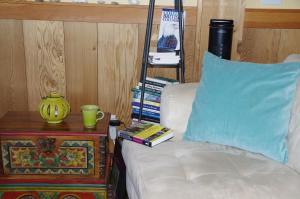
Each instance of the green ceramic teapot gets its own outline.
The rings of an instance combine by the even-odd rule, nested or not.
[[[47,121],[49,123],[54,123],[52,124],[60,123],[64,120],[63,119],[67,117],[67,116],[70,112],[70,106],[66,99],[62,96],[56,92],[51,92],[47,97],[43,97],[42,100],[39,105],[39,110],[41,117]]]

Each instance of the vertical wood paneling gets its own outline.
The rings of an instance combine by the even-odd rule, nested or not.
[[[246,4],[246,0],[237,0],[236,3],[235,8],[234,6],[233,10],[229,10],[228,13],[233,12],[234,12],[233,17],[232,17],[234,20],[234,26],[233,35],[232,46],[231,59],[234,60],[240,60],[241,56],[241,53],[239,48],[242,42],[243,36],[244,24],[245,12]]]
[[[241,60],[259,63],[273,63],[277,62],[278,58],[278,52],[280,43],[281,31],[282,30],[276,29],[258,29],[248,28],[244,30],[243,40],[241,50],[242,48]]]
[[[299,37],[300,33],[300,29],[267,29],[249,28],[244,29],[243,41],[241,47],[241,53],[242,51],[241,59],[245,61],[249,61],[261,63],[272,63],[281,62],[290,54],[300,53],[300,39]]]
[[[124,122],[128,123],[130,119],[131,99],[131,89],[137,82],[138,74],[136,65],[137,61],[138,39],[138,25],[134,24],[98,24],[98,102],[100,106],[104,111],[108,111],[118,116]]]
[[[9,105],[9,86],[10,88],[9,81],[9,75],[11,68],[11,48],[9,31],[10,21],[6,20],[1,20],[0,23],[0,87],[1,91],[0,104],[0,116],[2,116],[8,111]]]
[[[281,31],[280,38],[280,42],[278,50],[278,57],[277,61],[280,62],[281,62],[290,54],[300,54],[300,30],[298,29],[283,29],[279,31]]]
[[[63,22],[47,21],[34,21],[26,20],[23,24],[26,61],[26,66],[28,94],[29,110],[36,110],[42,96],[46,96],[49,92],[54,91],[58,92],[63,95],[66,95],[65,61],[64,60],[64,45]]]
[[[197,5],[197,18],[196,25],[195,40],[194,57],[194,61],[191,70],[195,72],[192,75],[192,79],[199,81],[200,79],[201,68],[202,58],[202,54],[200,54],[200,51],[202,43],[201,40],[202,36],[201,34],[202,30],[202,26],[203,20],[202,22],[203,4],[203,0],[198,0]]]
[[[194,79],[194,73],[195,73],[193,65],[194,65],[194,61],[195,55],[194,56],[195,42],[195,34],[196,30],[194,26],[186,26],[185,29],[184,41],[185,59],[185,76],[186,82],[196,82],[197,80],[198,79]],[[198,65],[200,65],[199,63]]]
[[[98,104],[97,91],[97,63],[97,23],[66,22],[64,23],[65,43],[66,74],[67,90],[67,98],[69,101],[71,106],[71,110],[76,112],[80,111],[80,106],[84,104]]]
[[[22,22],[17,20],[0,20],[0,82],[1,80],[0,88],[1,92],[0,105],[0,117],[6,110],[28,110],[26,79],[25,64],[24,45],[22,25]]]
[[[198,5],[197,28],[196,35],[195,58],[194,64],[195,70],[195,76],[194,78],[199,80],[200,76],[199,75],[201,71],[201,67],[198,67],[199,63],[202,63],[202,58],[205,51],[207,51],[208,47],[209,31],[209,27],[210,19],[216,18],[227,19],[233,19],[235,24],[234,31],[232,46],[232,58],[239,58],[237,51],[237,44],[240,42],[237,40],[241,39],[243,25],[240,23],[243,23],[243,18],[245,10],[244,9],[245,4],[244,0],[198,0]]]

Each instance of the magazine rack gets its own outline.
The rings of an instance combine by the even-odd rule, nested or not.
[[[139,114],[139,121],[141,120],[142,116],[145,88],[145,84],[147,73],[147,67],[173,68],[177,69],[176,70],[176,79],[182,83],[186,82],[185,81],[184,74],[185,76],[185,70],[184,65],[185,67],[184,58],[184,50],[183,46],[184,46],[183,40],[184,36],[183,19],[183,5],[182,0],[174,0],[175,4],[175,9],[178,13],[179,25],[179,36],[180,48],[177,53],[179,54],[180,59],[178,64],[150,64],[149,61],[149,50],[150,46],[152,29],[153,21],[154,10],[155,4],[155,0],[150,0],[148,9],[148,13],[146,31],[144,47],[142,65],[140,80],[142,84],[141,96]]]

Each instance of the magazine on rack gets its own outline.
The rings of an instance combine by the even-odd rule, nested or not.
[[[163,9],[162,12],[160,27],[159,32],[157,47],[157,52],[170,52],[181,49],[180,48],[179,27],[179,18],[178,14],[179,12],[174,9]],[[183,18],[185,18],[185,13],[183,13]]]

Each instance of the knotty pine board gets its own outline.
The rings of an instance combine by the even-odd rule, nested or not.
[[[231,53],[233,59],[238,59],[239,57],[237,50],[237,46],[242,36],[242,31],[243,25],[240,24],[244,22],[243,21],[245,1],[243,0],[198,0],[198,9],[196,36],[195,57],[194,66],[202,62],[202,58],[204,53],[208,48],[209,32],[209,27],[210,19],[216,18],[229,19],[233,19],[235,24],[234,29],[233,39],[232,46],[232,55]],[[197,81],[200,79],[201,67],[195,67],[194,75],[193,79]]]
[[[9,110],[27,110],[28,106],[27,97],[27,93],[25,67],[24,43],[23,36],[22,21],[16,20],[0,20],[0,85],[1,94],[0,103],[0,117],[4,113]]]
[[[1,20],[0,23],[0,74],[0,87],[1,91],[0,104],[0,116],[2,116],[8,111],[9,105],[9,86],[10,88],[9,81],[9,77],[7,74],[11,73],[10,72],[11,62],[11,50],[7,50],[10,49],[10,38],[9,25],[9,21],[3,20]]]
[[[300,29],[281,29],[280,32],[281,32],[280,37],[280,42],[278,50],[278,56],[277,60],[278,62],[282,62],[289,54],[300,54]]]
[[[104,111],[108,111],[116,115],[120,119],[126,123],[129,123],[130,119],[131,101],[131,88],[137,84],[137,80],[139,76],[137,63],[138,39],[138,24],[121,24],[99,23],[98,26],[98,104]]]
[[[247,61],[259,63],[273,63],[277,62],[278,58],[277,58],[279,47],[280,37],[281,31],[278,29],[256,29],[248,28],[244,30],[244,31],[242,47],[242,53],[241,58],[242,60]]]
[[[66,96],[71,106],[71,110],[76,112],[80,111],[80,106],[84,104],[98,104],[97,86],[98,88],[97,79],[97,23],[75,22],[64,22],[65,48],[65,53],[66,75],[67,92]]]
[[[37,110],[38,105],[42,97],[48,95],[50,91],[55,91],[64,96],[66,95],[65,61],[64,54],[64,41],[63,22],[53,21],[42,21],[24,20],[23,25],[25,49],[27,82],[28,94],[29,110]]]

